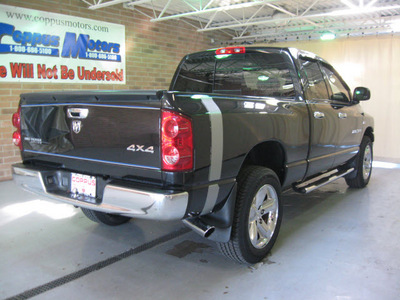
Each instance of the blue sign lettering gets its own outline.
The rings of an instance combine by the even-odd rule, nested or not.
[[[50,47],[60,47],[60,37],[56,35],[42,34],[43,33],[15,30],[15,26],[4,23],[0,23],[0,54],[10,53],[17,54],[43,55],[48,56],[59,56],[59,49],[51,48]],[[90,36],[86,34],[79,34],[78,39],[76,34],[72,32],[66,32],[61,52],[61,56],[65,58],[73,58],[99,60],[121,62],[121,55],[117,54],[120,52],[120,44],[111,42],[90,39]],[[1,43],[1,39],[5,36],[11,36],[13,41],[17,44],[7,44]],[[42,45],[45,47],[40,47]]]
[[[59,41],[60,37],[55,35],[51,35],[38,33],[27,32],[23,32],[16,30],[14,26],[9,24],[4,23],[0,23],[0,53],[28,54],[34,55],[55,56],[59,56],[59,49],[46,48],[50,46],[55,47],[59,47]],[[14,42],[20,45],[2,44],[1,39],[5,36],[11,36]],[[47,47],[38,47],[38,45],[42,45]]]
[[[62,57],[68,57],[86,59],[116,61],[121,62],[121,55],[113,54],[109,52],[119,53],[120,49],[120,44],[114,43],[108,43],[108,42],[99,40],[95,41],[90,39],[89,35],[83,34],[79,34],[78,39],[75,33],[70,32],[66,32],[62,49],[61,54]],[[97,51],[99,52],[95,52],[87,51],[88,49]]]
[[[89,35],[80,34],[77,40],[76,39],[76,33],[66,32],[63,46],[61,54],[62,57],[71,57],[76,58],[79,53],[79,58],[85,58],[85,54],[88,46],[89,39]]]

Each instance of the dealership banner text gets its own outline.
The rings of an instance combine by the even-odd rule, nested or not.
[[[117,24],[70,16],[4,5],[0,5],[0,82],[45,82],[66,83],[125,84],[125,26]]]

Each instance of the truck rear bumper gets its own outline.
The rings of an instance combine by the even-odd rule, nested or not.
[[[76,206],[112,214],[116,214],[136,218],[160,220],[176,220],[184,218],[188,203],[188,192],[183,192],[175,193],[159,190],[159,191],[139,189],[112,183],[105,186],[101,203],[91,203],[70,197],[67,193],[58,191],[49,191],[46,184],[44,174],[46,171],[39,170],[33,167],[29,167],[22,164],[16,164],[12,166],[14,181],[23,188],[33,193]]]

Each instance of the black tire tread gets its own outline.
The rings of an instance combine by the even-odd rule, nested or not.
[[[239,263],[247,263],[240,251],[239,241],[237,235],[237,226],[233,226],[232,231],[231,240],[226,243],[218,243],[219,248],[220,248],[222,253],[227,257]],[[241,188],[244,183],[246,178],[248,178],[249,174],[259,167],[253,166],[247,166],[240,173],[238,176],[238,190],[237,199],[243,199],[242,195],[244,194],[244,190]],[[244,205],[243,201],[237,201],[235,207],[233,224],[237,224],[239,221],[239,213]]]
[[[353,165],[355,168],[356,176],[352,177],[347,176],[346,175],[345,180],[347,184],[350,188],[356,188],[358,189],[363,188],[368,184],[369,180],[369,179],[365,182],[362,175],[362,170],[363,158],[358,155],[357,156]],[[360,153],[365,150],[365,148],[369,143],[371,146],[371,152],[372,150],[372,142],[370,137],[368,136],[364,136],[361,143],[360,148]]]
[[[110,226],[117,226],[125,223],[132,219],[128,217],[109,214],[102,212],[96,211],[89,209],[85,208],[81,208],[82,211],[87,218],[94,222],[107,225]]]
[[[272,176],[279,182],[279,180],[275,173],[271,170],[263,167],[257,166],[247,166],[238,174],[238,188],[237,201],[235,207],[233,223],[231,236],[231,240],[225,243],[219,242],[218,247],[221,252],[224,256],[233,260],[241,264],[250,264],[244,257],[240,249],[238,233],[238,228],[237,224],[239,223],[240,213],[243,208],[243,205],[245,205],[244,197],[248,192],[251,186],[248,182],[255,182],[259,177],[264,176],[266,171]]]

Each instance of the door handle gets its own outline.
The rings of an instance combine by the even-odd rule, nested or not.
[[[85,108],[70,108],[67,110],[67,114],[68,118],[72,118],[83,119],[87,117],[89,112],[89,109]]]
[[[321,119],[325,117],[325,114],[322,112],[317,111],[315,112],[314,113],[314,118],[319,119]]]
[[[339,112],[338,115],[339,118],[342,119],[348,118],[347,117],[347,113],[345,113]]]

